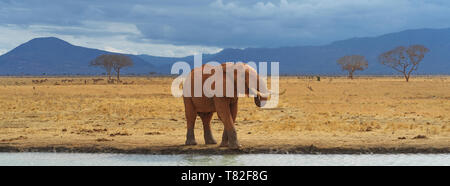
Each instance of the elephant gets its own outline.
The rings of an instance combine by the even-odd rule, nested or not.
[[[195,122],[197,115],[201,118],[203,125],[205,144],[217,144],[211,131],[211,120],[214,112],[217,112],[219,119],[224,123],[224,129],[221,142],[220,147],[227,147],[231,149],[238,149],[241,147],[238,141],[235,127],[235,123],[238,110],[238,95],[249,96],[249,92],[253,96],[256,106],[263,107],[266,102],[269,98],[270,94],[264,79],[260,78],[255,69],[248,65],[243,63],[222,63],[224,64],[214,66],[206,64],[200,67],[195,68],[189,73],[183,85],[183,98],[185,109],[185,113],[187,124],[186,145],[196,145],[197,143],[195,139],[194,130]],[[218,68],[222,68],[223,78],[223,96],[205,96],[205,92],[202,88],[202,93],[200,97],[195,97],[194,92],[195,77],[201,76],[202,85],[212,76],[219,77],[222,75],[214,73],[220,73]],[[233,80],[234,92],[231,96],[226,94],[227,82],[231,82]],[[245,79],[245,88],[239,90],[238,85],[238,78]],[[263,83],[257,83],[252,87],[250,87],[249,82],[250,79],[260,81]],[[211,88],[215,90],[217,82],[211,84]],[[205,68],[210,69],[211,73],[203,73]],[[225,73],[230,70],[234,70],[234,73]],[[229,74],[232,74],[234,77],[232,80]],[[188,92],[190,96],[185,96]]]

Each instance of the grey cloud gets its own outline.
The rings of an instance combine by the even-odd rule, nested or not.
[[[362,0],[305,0],[301,1],[287,0],[248,0],[244,1],[230,0],[194,0],[190,1],[180,0],[171,1],[163,0],[144,1],[140,0],[123,1],[103,0],[97,1],[81,0],[77,1],[41,0],[16,1],[0,0],[0,24],[28,25],[41,25],[48,26],[46,32],[54,32],[60,34],[91,36],[126,35],[135,42],[150,42],[183,45],[195,45],[225,47],[269,47],[324,44],[332,41],[351,37],[376,35],[408,29],[429,27],[434,28],[450,27],[450,2],[442,0],[433,1],[419,0],[380,0],[376,1]],[[129,30],[116,32],[113,27],[94,27],[85,23],[91,21],[99,24],[124,23],[116,27],[136,27],[140,32],[133,32]]]

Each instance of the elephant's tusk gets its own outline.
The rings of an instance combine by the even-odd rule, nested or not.
[[[267,98],[270,96],[270,93],[262,93],[257,90],[254,88],[250,88],[250,94],[256,96]]]
[[[265,98],[269,98],[270,97],[270,93],[264,93],[258,92],[258,95],[261,97]]]
[[[255,96],[260,94],[259,93],[255,88],[254,88],[250,88],[250,94]]]
[[[275,91],[270,91],[271,94],[278,95],[282,95],[286,93],[286,89],[284,89],[281,93],[273,92]]]

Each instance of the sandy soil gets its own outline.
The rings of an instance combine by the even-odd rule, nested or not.
[[[278,109],[261,109],[256,107],[251,98],[240,98],[239,103],[239,111],[237,121],[238,138],[242,146],[241,150],[230,150],[213,145],[204,145],[201,122],[198,117],[196,125],[197,146],[184,146],[185,136],[185,128],[184,109],[182,99],[172,97],[170,93],[172,78],[154,77],[124,77],[126,84],[116,85],[107,84],[103,81],[94,84],[91,77],[68,77],[60,78],[38,77],[1,77],[0,82],[0,151],[7,152],[28,151],[87,152],[102,152],[168,154],[190,153],[209,154],[241,153],[429,153],[450,152],[450,77],[413,77],[408,84],[402,78],[388,77],[359,77],[354,80],[338,77],[321,77],[321,81],[300,77],[282,77],[280,87],[287,92],[281,96]],[[215,114],[212,126],[216,140],[220,143],[223,126]],[[44,80],[48,81],[33,84],[32,80]]]

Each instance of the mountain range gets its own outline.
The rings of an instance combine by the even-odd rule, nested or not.
[[[450,74],[450,28],[443,29],[423,29],[409,30],[373,37],[355,38],[333,42],[329,44],[320,46],[302,46],[271,48],[254,48],[238,49],[226,48],[216,54],[203,54],[203,64],[209,61],[226,62],[235,62],[239,61],[246,62],[252,61],[257,62],[280,62],[280,73],[287,75],[308,75],[317,74],[336,75],[345,74],[339,67],[336,62],[341,56],[357,54],[365,56],[369,63],[369,69],[356,74],[375,75],[386,75],[397,74],[393,70],[380,64],[377,60],[377,56],[383,52],[390,50],[400,45],[407,46],[414,44],[421,44],[430,49],[416,73],[429,75],[444,74]],[[0,56],[0,75],[92,75],[105,73],[103,69],[89,66],[89,62],[101,54],[112,54],[110,52],[73,45],[56,37],[47,37],[43,38],[35,38]],[[162,57],[147,55],[137,55],[125,54],[132,58],[134,66],[123,70],[124,74],[142,75],[151,73],[164,74],[170,74],[171,65],[176,62],[183,61],[193,64],[193,56],[179,57]]]

